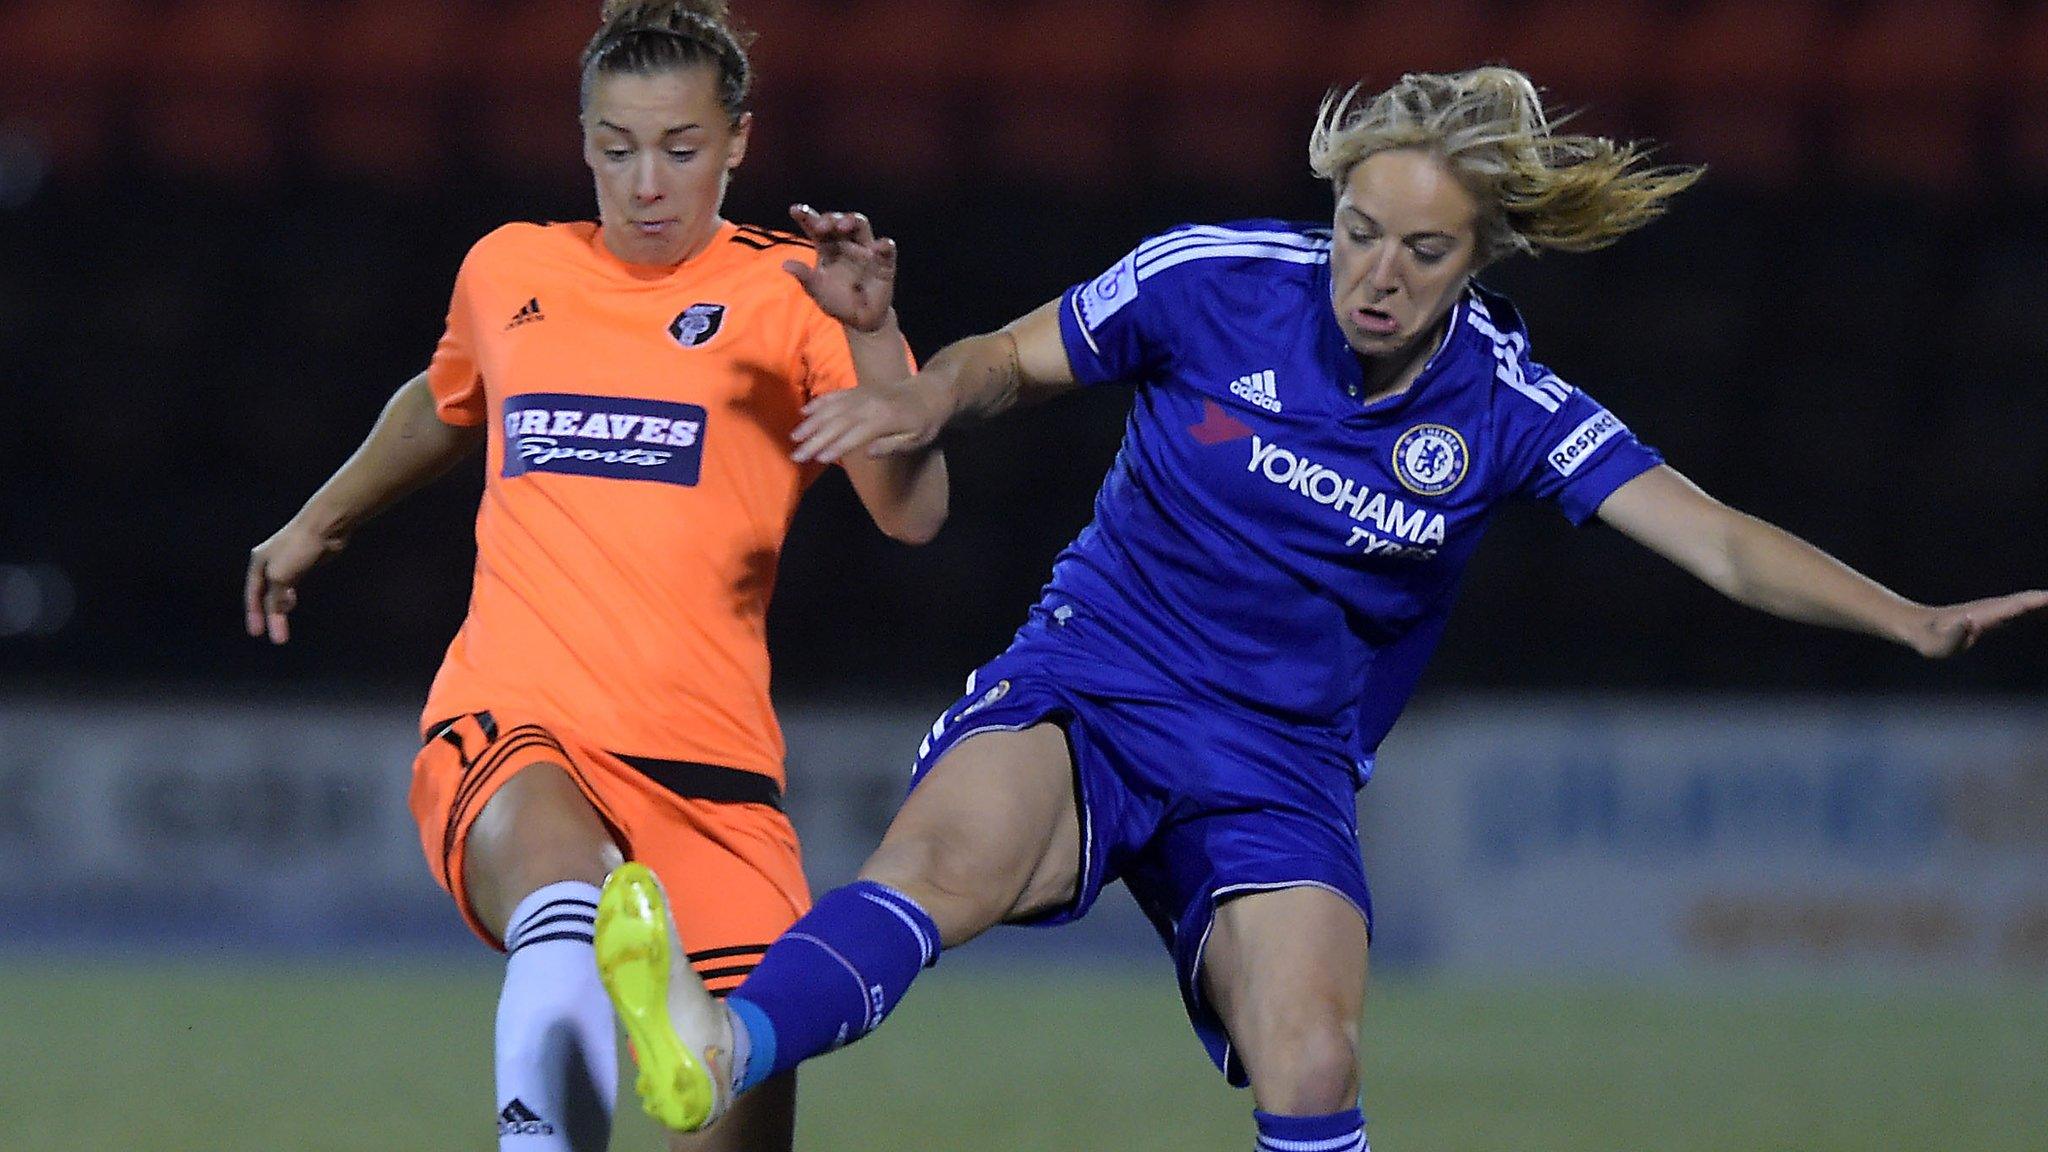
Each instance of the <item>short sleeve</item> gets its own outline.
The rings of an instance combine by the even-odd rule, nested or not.
[[[481,425],[487,418],[487,401],[478,361],[470,283],[472,261],[466,260],[457,277],[443,334],[438,342],[427,373],[438,416],[447,424],[466,427]]]
[[[799,376],[805,400],[854,387],[859,382],[846,330],[840,322],[824,312],[807,296],[802,296],[797,305],[801,319],[803,341]],[[913,372],[916,368],[916,362],[906,342],[903,351],[906,363]]]
[[[802,372],[800,377],[806,400],[856,386],[857,379],[850,348],[843,326],[814,306],[806,299],[798,304],[803,325]]]
[[[1660,454],[1640,441],[1618,418],[1586,393],[1563,386],[1547,368],[1531,363],[1527,376],[1545,396],[1560,397],[1553,413],[1529,406],[1538,417],[1513,430],[1519,494],[1554,503],[1573,524],[1584,524],[1617,488],[1663,462]]]
[[[1140,245],[1097,278],[1070,288],[1062,295],[1060,311],[1061,335],[1076,379],[1085,385],[1144,379],[1167,359],[1167,326],[1162,322],[1164,282],[1141,276],[1139,264],[1145,252],[1161,240],[1156,238]]]

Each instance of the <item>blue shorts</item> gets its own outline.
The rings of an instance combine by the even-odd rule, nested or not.
[[[1250,892],[1302,886],[1324,887],[1350,901],[1371,930],[1371,902],[1358,841],[1355,764],[1343,733],[1298,728],[1248,711],[1160,692],[1105,693],[1075,689],[1050,658],[1015,648],[970,675],[966,693],[939,718],[919,750],[912,789],[953,747],[970,736],[991,731],[1016,731],[1049,721],[1064,728],[1073,761],[1081,834],[1079,879],[1073,903],[1028,922],[1035,925],[1063,924],[1085,915],[1108,883],[1122,879],[1172,954],[1187,1015],[1220,1070],[1236,1086],[1248,1082],[1219,1017],[1204,995],[1198,974],[1218,905]]]

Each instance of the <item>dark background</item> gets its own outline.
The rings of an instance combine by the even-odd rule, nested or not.
[[[1512,260],[1485,275],[1526,312],[1538,358],[1599,398],[1710,492],[1801,534],[1916,599],[1960,599],[2048,583],[2048,427],[2039,398],[2048,304],[2048,5],[2036,3],[1011,3],[741,3],[735,11],[759,31],[755,148],[728,197],[728,217],[779,226],[790,200],[863,209],[904,247],[899,313],[919,354],[1002,323],[1105,267],[1145,234],[1181,221],[1328,214],[1329,192],[1306,171],[1305,142],[1318,97],[1332,83],[1388,84],[1404,70],[1504,62],[1526,69],[1582,130],[1658,139],[1661,159],[1712,166],[1665,220],[1602,254]],[[247,549],[280,525],[361,439],[390,391],[426,363],[466,246],[502,221],[590,216],[574,121],[574,55],[595,24],[596,0],[0,0],[0,684],[54,691],[417,694],[465,609],[475,465],[391,511],[305,587],[290,647],[276,651],[241,634],[238,598]],[[953,439],[954,516],[934,545],[909,550],[879,536],[836,473],[812,490],[791,534],[771,622],[783,697],[942,695],[1005,642],[1089,505],[1119,438],[1129,392],[1106,388]],[[2048,633],[2035,623],[1940,668],[1875,641],[1784,625],[1734,607],[1614,534],[1531,507],[1503,517],[1472,571],[1429,687],[2036,692],[2048,678]]]

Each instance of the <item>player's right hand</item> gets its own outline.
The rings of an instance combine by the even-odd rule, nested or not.
[[[273,644],[284,644],[289,638],[288,615],[297,603],[296,585],[309,571],[345,545],[346,538],[322,534],[303,527],[295,519],[251,551],[244,589],[245,628],[251,637],[267,636]]]
[[[790,214],[816,248],[815,265],[796,260],[785,261],[784,269],[797,280],[824,312],[859,332],[876,332],[891,320],[898,248],[893,240],[876,236],[867,217],[861,213],[820,212],[807,205],[792,205]]]

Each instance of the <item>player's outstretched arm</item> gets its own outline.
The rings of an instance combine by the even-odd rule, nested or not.
[[[805,418],[794,431],[795,459],[831,462],[857,452],[880,456],[919,451],[934,442],[946,427],[982,421],[1021,404],[1032,404],[1073,389],[1077,384],[1059,330],[1057,299],[990,333],[967,338],[941,349],[918,374],[903,381],[870,388],[866,386],[820,397],[804,408]]]
[[[400,387],[389,400],[363,444],[309,500],[289,522],[251,552],[244,587],[245,628],[251,637],[266,635],[276,645],[289,639],[288,615],[296,605],[298,582],[315,566],[344,547],[355,528],[410,491],[445,472],[484,440],[483,428],[450,426],[439,418],[425,372]]]
[[[1906,599],[1786,531],[1715,500],[1675,470],[1661,465],[1619,487],[1598,509],[1601,519],[1736,601],[1786,619],[1868,633],[1897,642],[1931,658],[1949,657],[1969,648],[1985,633],[2048,605],[2048,591],[2036,590],[1951,605],[1925,605]]]

